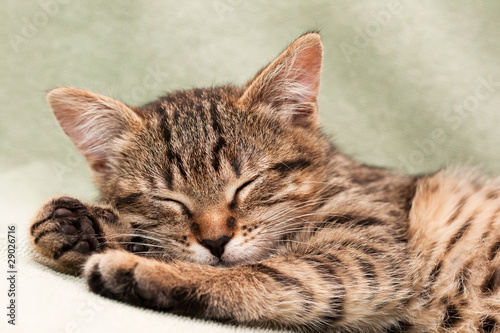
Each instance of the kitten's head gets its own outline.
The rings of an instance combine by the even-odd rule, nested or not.
[[[303,225],[306,216],[321,204],[321,196],[325,189],[326,166],[332,147],[319,131],[317,103],[322,57],[322,45],[318,34],[310,33],[300,37],[243,88],[231,86],[175,92],[140,108],[132,108],[110,98],[75,88],[57,88],[48,93],[48,100],[61,126],[88,161],[104,200],[117,208],[121,218],[134,228],[130,249],[159,257],[180,259],[213,265],[230,266],[256,261],[269,255],[276,242]]]

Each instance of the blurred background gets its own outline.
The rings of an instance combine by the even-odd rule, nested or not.
[[[27,228],[29,219],[41,203],[53,195],[64,194],[91,201],[96,195],[85,162],[59,128],[45,100],[46,91],[59,86],[71,86],[87,89],[116,98],[130,105],[141,105],[173,90],[230,83],[242,85],[298,36],[309,30],[320,30],[325,48],[323,77],[319,103],[324,129],[344,152],[364,163],[399,169],[406,173],[430,172],[451,164],[463,163],[479,166],[486,173],[499,174],[500,167],[500,2],[467,0],[426,0],[300,1],[296,0],[266,1],[221,0],[189,1],[85,1],[53,0],[19,1],[3,0],[0,9],[2,21],[0,25],[0,187],[0,240],[4,240],[7,224],[17,223],[22,233]]]

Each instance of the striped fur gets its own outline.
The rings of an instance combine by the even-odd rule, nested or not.
[[[33,220],[30,230],[35,247],[55,269],[85,276],[91,290],[106,297],[157,310],[250,326],[309,332],[500,332],[500,237],[500,181],[483,179],[471,173],[449,169],[429,176],[412,177],[358,163],[340,153],[320,131],[317,104],[322,48],[318,34],[312,32],[299,38],[243,88],[230,86],[175,92],[140,108],[132,108],[103,96],[73,88],[59,88],[50,92],[47,98],[64,130],[87,159],[102,197],[100,204],[87,204],[69,197],[54,198],[42,207]]]

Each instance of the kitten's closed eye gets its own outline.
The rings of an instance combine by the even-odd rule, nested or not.
[[[184,203],[178,200],[166,197],[154,196],[150,197],[154,200],[158,201],[171,203],[181,209],[182,213],[188,216],[188,217],[192,216],[192,213]]]
[[[233,209],[237,206],[238,202],[241,198],[245,196],[243,195],[248,193],[242,193],[243,190],[248,189],[249,189],[249,185],[250,185],[256,181],[260,176],[255,176],[255,177],[245,182],[241,185],[235,190],[233,198],[230,204],[230,208]]]

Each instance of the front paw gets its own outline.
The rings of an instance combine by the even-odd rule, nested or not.
[[[35,248],[43,255],[63,265],[76,267],[87,259],[93,253],[101,251],[103,247],[103,239],[102,230],[99,224],[89,212],[87,206],[76,199],[66,197],[62,197],[50,201],[41,208],[37,216],[31,226],[30,231]]]
[[[151,259],[140,257],[125,251],[115,250],[93,255],[85,265],[84,274],[90,289],[97,294],[134,305],[153,309],[197,316],[203,316],[206,306],[202,300],[204,298],[197,295],[195,286],[191,284],[187,278],[174,264],[164,263]]]
[[[152,283],[147,279],[141,278],[139,270],[144,270],[148,263],[148,261],[125,251],[116,250],[118,251],[109,251],[105,253],[93,255],[86,264],[83,273],[91,290],[96,293],[103,296],[136,305],[155,308],[155,292],[152,288]],[[143,261],[140,268],[141,261]]]

